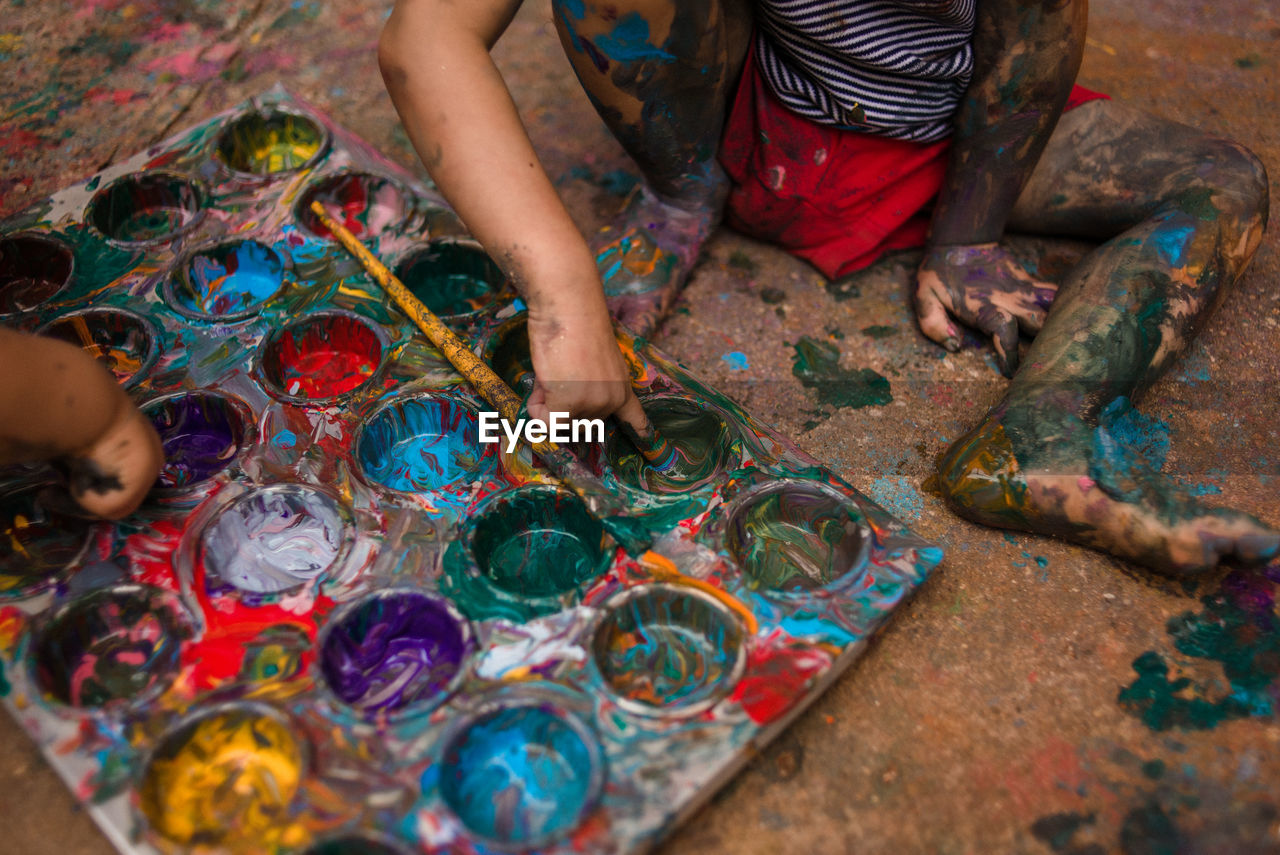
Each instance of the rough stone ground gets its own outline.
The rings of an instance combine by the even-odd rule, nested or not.
[[[657,342],[948,550],[944,564],[848,674],[665,846],[666,853],[1239,853],[1280,851],[1280,624],[1272,598],[1280,571],[1220,574],[1192,589],[1054,540],[983,529],[958,520],[923,486],[935,456],[997,398],[1003,384],[978,340],[947,357],[918,334],[906,295],[911,258],[894,259],[836,288],[781,252],[726,232],[719,234]],[[401,162],[419,169],[378,79],[373,50],[388,0],[324,3],[317,0],[2,0],[0,17],[0,216],[280,80]],[[1280,10],[1251,0],[1096,0],[1081,82],[1172,118],[1216,129],[1249,145],[1280,176]],[[1168,469],[1215,502],[1239,506],[1280,525],[1277,397],[1280,242],[1272,231],[1249,272],[1186,357],[1143,403],[1146,414],[1173,427]],[[630,167],[581,94],[557,45],[546,0],[530,0],[496,50],[535,143],[585,229],[596,229],[619,206],[614,171]],[[0,852],[78,855],[111,849],[20,731],[0,723]],[[792,374],[793,344],[805,335],[838,344],[845,369],[871,368],[890,379],[893,401],[889,405],[823,412]],[[1080,246],[1022,241],[1028,262],[1061,273]]]

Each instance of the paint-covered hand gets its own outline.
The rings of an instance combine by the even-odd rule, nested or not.
[[[130,404],[123,407],[106,431],[86,448],[60,459],[57,464],[66,473],[72,498],[89,514],[106,519],[119,519],[135,511],[156,481],[164,461],[161,441],[150,421]]]
[[[569,413],[571,418],[604,418],[615,412],[627,402],[630,395],[629,376],[607,315],[604,311],[542,314],[531,304],[528,325],[530,349],[534,367],[535,383],[528,402],[529,417],[547,421],[551,412]]]
[[[1005,377],[1013,377],[1019,362],[1019,331],[1033,335],[1040,329],[1057,290],[1056,284],[1034,279],[997,243],[933,247],[928,249],[917,273],[915,308],[922,331],[931,339],[953,353],[960,348],[960,332],[952,317],[991,336],[998,364]]]

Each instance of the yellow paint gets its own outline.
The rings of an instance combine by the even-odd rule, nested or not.
[[[755,615],[745,604],[721,588],[682,573],[671,560],[653,551],[647,551],[639,560],[640,564],[657,579],[696,588],[714,597],[742,618],[750,636],[756,635],[759,627]]]
[[[140,792],[142,811],[159,834],[180,845],[205,844],[237,846],[237,841],[251,841],[266,848],[271,841],[280,841],[285,831],[288,808],[299,787],[303,772],[302,748],[282,721],[243,710],[234,710],[196,722],[184,744],[155,758],[148,768]]]
[[[4,33],[0,35],[0,52],[9,53],[19,50],[23,44],[23,36],[19,33]]]

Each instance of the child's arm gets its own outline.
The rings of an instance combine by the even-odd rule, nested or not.
[[[60,462],[69,473],[72,496],[86,511],[115,520],[135,510],[158,475],[163,460],[160,441],[152,425],[144,418],[108,371],[80,348],[68,343],[0,328],[0,455],[0,464],[48,460]]]
[[[975,66],[972,79],[957,115],[949,169],[934,210],[929,241],[918,278],[916,302],[922,329],[929,337],[954,351],[959,346],[959,333],[948,317],[948,312],[993,337],[997,360],[1007,377],[1017,368],[1019,326],[1038,331],[1056,289],[1052,284],[1035,281],[997,245],[1020,192],[1034,169],[1070,94],[1083,53],[1088,0],[1059,0],[1053,3],[1029,3],[1024,0],[979,0],[973,45]]]
[[[531,416],[545,418],[548,411],[566,411],[580,417],[606,416],[633,401],[626,368],[616,345],[594,257],[538,160],[502,78],[488,52],[509,23],[521,0],[398,0],[379,42],[379,62],[390,94],[408,134],[432,178],[472,232],[515,283],[528,304],[530,344],[538,382],[528,404]]]

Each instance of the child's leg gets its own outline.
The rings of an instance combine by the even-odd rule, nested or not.
[[[716,157],[726,112],[749,43],[751,23],[748,0],[622,0],[606,3],[578,0],[552,0],[556,23],[565,50],[592,103],[643,173],[648,186],[627,210],[623,223],[606,231],[597,257],[612,312],[622,321],[640,333],[650,332],[670,304],[698,256],[702,244],[719,221],[728,183]]]
[[[1269,560],[1280,546],[1280,536],[1249,515],[1201,505],[1171,480],[1159,474],[1123,442],[1123,426],[1114,422],[1185,347],[1243,271],[1260,243],[1269,209],[1266,176],[1257,159],[1240,146],[1109,101],[1097,101],[1064,115],[1013,214],[1011,230],[1110,238],[1071,272],[1004,399],[977,428],[954,444],[939,463],[943,492],[961,514],[980,523],[1059,535],[1165,571],[1187,573],[1211,567],[1224,555],[1251,562]]]

